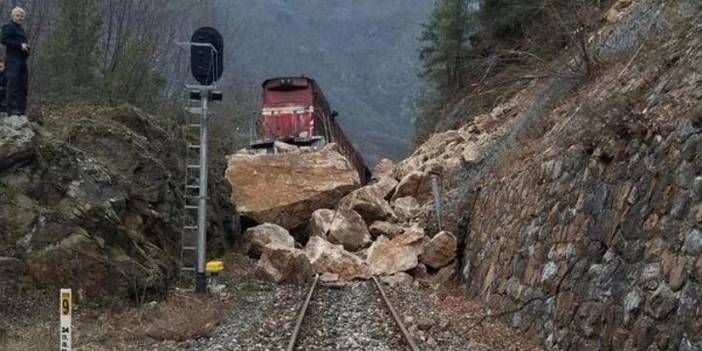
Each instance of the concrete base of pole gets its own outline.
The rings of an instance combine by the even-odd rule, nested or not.
[[[195,288],[195,292],[199,294],[203,294],[207,292],[207,284],[206,277],[205,273],[196,273]]]

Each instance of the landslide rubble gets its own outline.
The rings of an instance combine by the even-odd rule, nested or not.
[[[306,224],[314,211],[323,208],[333,208],[339,199],[360,186],[360,177],[350,162],[336,150],[335,144],[330,144],[319,150],[313,151],[307,148],[300,148],[280,142],[275,144],[276,154],[256,154],[248,150],[243,150],[227,157],[226,178],[231,188],[231,201],[238,213],[258,223],[270,223],[278,225],[288,230],[298,229]]]
[[[348,160],[337,151],[335,145],[331,144],[319,150],[275,142],[273,153],[244,149],[229,157],[226,178],[231,186],[231,200],[240,214],[260,224],[245,231],[241,241],[241,251],[258,261],[257,276],[278,284],[304,284],[313,273],[320,274],[325,282],[341,281],[346,282],[356,279],[369,279],[371,275],[381,275],[386,278],[397,279],[390,276],[415,269],[420,263],[422,253],[432,269],[438,270],[447,267],[442,274],[444,282],[454,277],[456,252],[455,238],[451,233],[443,232],[434,240],[417,224],[422,207],[417,199],[408,194],[398,195],[403,184],[395,177],[399,174],[393,161],[382,160],[376,165],[374,177],[369,184],[361,186],[357,172]],[[433,282],[434,276],[420,270],[422,281]],[[453,238],[452,245],[446,243],[446,236]]]
[[[407,159],[399,163],[393,173],[400,182],[393,198],[409,195],[420,201],[419,225],[429,232],[437,232],[428,178],[434,173],[441,176],[445,215],[443,228],[455,234],[458,267],[465,292],[489,309],[486,318],[499,318],[524,334],[538,338],[545,350],[702,350],[702,251],[702,104],[702,42],[699,23],[702,3],[691,1],[618,1],[607,17],[607,23],[593,37],[593,43],[599,43],[601,67],[590,75],[535,83],[489,113],[475,117],[460,129],[435,134]],[[420,256],[420,264],[431,265],[430,251]],[[417,277],[423,267],[419,265],[412,272]],[[435,247],[450,246],[441,239]]]
[[[357,279],[369,279],[371,275],[378,275],[391,281],[399,280],[412,282],[415,278],[406,272],[414,273],[416,278],[425,282],[433,283],[439,280],[446,282],[455,276],[456,239],[450,232],[440,232],[432,239],[418,224],[416,219],[420,206],[417,200],[409,196],[400,198],[392,202],[387,201],[395,191],[399,183],[394,177],[394,165],[388,161],[382,161],[376,169],[384,169],[383,173],[377,174],[369,184],[352,191],[328,208],[316,209],[308,218],[307,225],[294,236],[278,224],[266,223],[247,229],[243,238],[243,250],[251,257],[258,258],[258,276],[275,283],[303,284],[314,273],[321,274],[325,282],[341,281],[346,282]],[[428,273],[420,258],[432,268],[437,275]],[[415,270],[420,265],[425,269]],[[306,268],[311,264],[312,270]]]

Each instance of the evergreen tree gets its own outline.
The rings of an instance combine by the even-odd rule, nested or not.
[[[466,0],[437,0],[428,23],[423,25],[423,30],[418,39],[423,45],[420,50],[420,57],[423,67],[422,76],[430,80],[441,92],[448,92],[462,87],[462,78],[463,60],[467,38],[467,31],[471,17],[468,11]]]
[[[97,0],[61,0],[59,3],[61,11],[55,29],[50,35],[47,45],[46,65],[51,74],[49,81],[52,90],[66,97],[75,98],[78,93],[82,99],[83,95],[94,91],[97,71],[97,44],[100,36],[101,20]],[[72,96],[67,96],[69,92]]]
[[[467,48],[468,32],[473,29],[474,14],[470,12],[468,6],[474,0],[437,0],[428,23],[423,25],[423,30],[418,38],[421,46],[419,54],[422,65],[420,76],[429,83],[429,88],[422,91],[418,98],[419,111],[416,116],[415,127],[415,138],[417,142],[421,141],[433,131],[437,125],[443,106],[455,92],[463,87]]]

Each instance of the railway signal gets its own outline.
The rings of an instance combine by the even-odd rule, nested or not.
[[[194,32],[191,38],[190,44],[191,64],[191,73],[198,82],[203,85],[210,85],[220,79],[223,72],[223,39],[220,33],[212,27],[201,27]]]
[[[199,103],[199,106],[186,108],[189,113],[189,117],[198,118],[193,121],[187,121],[187,127],[195,129],[199,138],[199,143],[188,143],[186,151],[185,190],[185,217],[181,239],[181,273],[188,272],[195,272],[195,293],[203,293],[207,292],[206,267],[206,246],[208,182],[208,171],[207,160],[209,131],[208,126],[210,115],[209,107],[211,101],[221,101],[223,97],[221,91],[217,90],[216,82],[221,78],[223,70],[223,39],[218,31],[210,27],[203,27],[196,30],[191,37],[191,41],[177,44],[190,49],[191,71],[193,77],[201,84],[195,85],[187,85],[190,102]]]

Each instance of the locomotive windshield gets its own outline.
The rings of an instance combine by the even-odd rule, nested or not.
[[[306,89],[309,85],[308,79],[302,78],[282,78],[278,79],[274,79],[266,82],[265,85],[266,89],[270,91],[282,91],[299,90]]]
[[[307,105],[312,105],[313,103],[312,88],[307,78],[281,78],[267,81],[264,84],[264,106],[276,106],[292,104]]]

